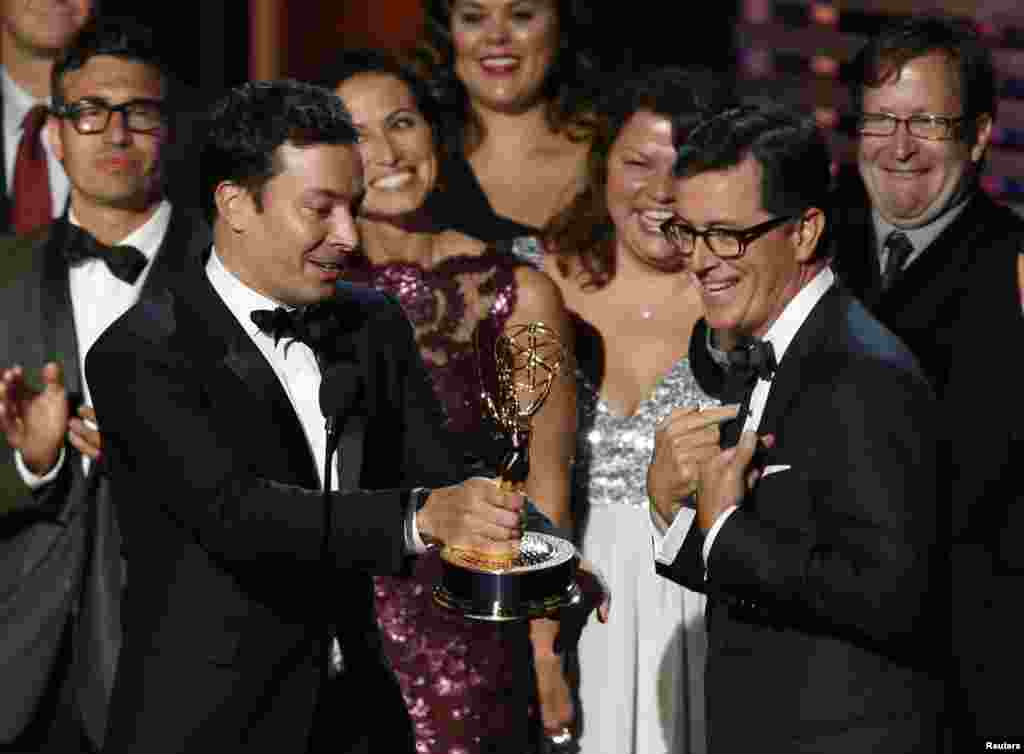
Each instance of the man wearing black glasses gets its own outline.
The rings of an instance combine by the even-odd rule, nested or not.
[[[851,94],[858,116],[858,163],[864,190],[838,201],[835,270],[845,285],[912,349],[936,390],[943,418],[939,475],[944,528],[951,535],[952,597],[950,619],[935,628],[944,632],[952,624],[951,699],[945,722],[957,732],[955,751],[984,750],[985,738],[1024,734],[1016,689],[1024,669],[1016,630],[1016,605],[1024,589],[1024,498],[1017,471],[1024,452],[1024,408],[1019,371],[1006,365],[1000,355],[1024,343],[1019,269],[1024,269],[1024,221],[983,192],[978,179],[994,132],[998,91],[988,44],[968,27],[945,20],[921,18],[892,24],[867,43],[854,62]],[[994,412],[980,408],[991,401],[999,405]]]
[[[53,69],[53,104],[46,131],[53,152],[62,163],[71,183],[69,211],[38,235],[21,238],[0,248],[0,255],[17,268],[0,289],[0,457],[5,475],[18,486],[2,504],[9,511],[0,522],[0,751],[97,751],[101,745],[120,634],[119,600],[123,577],[119,543],[104,466],[103,446],[83,368],[85,354],[103,331],[136,301],[143,289],[160,288],[173,276],[191,247],[204,247],[209,237],[202,220],[172,207],[163,195],[162,153],[169,136],[165,73],[147,30],[113,20],[86,27]]]
[[[919,635],[933,627],[936,544],[934,402],[927,382],[907,348],[836,283],[824,251],[830,155],[815,124],[781,108],[740,107],[720,112],[692,130],[678,146],[675,215],[664,227],[702,298],[705,314],[692,335],[691,364],[703,389],[723,399],[722,409],[678,409],[658,431],[647,483],[656,523],[672,523],[656,537],[656,568],[664,576],[708,595],[708,656],[706,680],[710,754],[733,754],[740,751],[902,754],[935,754],[941,686],[930,674],[938,660],[918,648]],[[706,347],[708,327],[735,346],[719,365]]]

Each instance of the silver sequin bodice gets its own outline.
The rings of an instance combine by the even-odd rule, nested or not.
[[[633,415],[626,417],[616,415],[600,400],[594,387],[582,376],[578,374],[579,437],[574,477],[575,493],[590,506],[614,505],[647,506],[646,477],[654,446],[654,436],[658,423],[677,407],[719,405],[700,389],[690,369],[688,359],[680,359],[658,384],[652,395],[643,401]]]

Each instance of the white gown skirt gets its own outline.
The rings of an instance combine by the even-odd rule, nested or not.
[[[592,619],[584,630],[579,645],[582,734],[580,741],[583,754],[706,754],[703,675],[706,653],[704,626],[705,597],[655,574],[648,510],[628,505],[601,505],[592,507],[583,543],[583,555],[599,567],[612,592],[610,621],[603,625]]]

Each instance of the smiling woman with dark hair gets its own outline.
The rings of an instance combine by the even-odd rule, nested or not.
[[[674,67],[629,75],[613,84],[600,103],[583,192],[548,228],[542,265],[559,286],[577,324],[579,427],[573,486],[573,512],[577,518],[583,556],[603,571],[616,602],[608,627],[582,636],[579,647],[582,751],[627,754],[703,754],[704,748],[703,710],[704,598],[695,592],[667,589],[651,568],[646,470],[659,426],[677,410],[688,411],[708,400],[696,384],[687,359],[687,343],[702,305],[679,257],[660,229],[673,215],[676,141],[724,96],[706,73]]]
[[[572,201],[580,186],[592,118],[590,93],[597,89],[596,63],[584,44],[591,21],[587,3],[580,0],[432,0],[427,3],[426,39],[421,47],[430,61],[429,78],[453,120],[444,130],[452,158],[446,165],[443,190],[431,199],[431,211],[440,221],[484,240],[501,240],[534,233]]]
[[[452,231],[440,231],[424,204],[438,177],[438,109],[413,75],[379,52],[347,52],[333,69],[331,84],[352,113],[364,166],[366,192],[358,217],[362,254],[349,256],[346,278],[388,292],[399,300],[415,329],[416,340],[436,392],[446,410],[448,426],[468,454],[490,458],[491,435],[484,421],[476,343],[485,354],[497,335],[521,324],[542,320],[568,344],[568,322],[557,287],[546,277],[503,250]],[[529,625],[477,623],[444,611],[432,602],[432,586],[440,580],[440,560],[437,552],[418,559],[412,579],[380,577],[376,580],[377,609],[387,655],[399,679],[408,709],[415,723],[418,751],[523,754],[534,736],[530,723],[531,637],[542,724],[558,733],[572,724],[573,710],[559,655],[553,649],[555,623],[536,620]],[[568,372],[555,381],[550,397],[534,418],[527,494],[559,527],[571,529],[568,511],[569,473],[575,415],[574,384]]]

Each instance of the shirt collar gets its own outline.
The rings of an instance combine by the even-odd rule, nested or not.
[[[223,265],[215,247],[212,247],[206,267],[206,272],[208,279],[246,333],[251,337],[258,334],[263,334],[251,318],[251,312],[258,310],[273,309],[283,305],[249,287]]]
[[[884,219],[876,208],[871,209],[877,242],[876,248],[880,256],[883,250],[883,244],[891,232],[899,230],[905,234],[912,244],[914,251],[914,256],[922,252],[962,213],[973,193],[968,191],[957,204],[943,212],[930,222],[922,226],[914,228],[898,228]]]
[[[31,108],[38,104],[50,104],[49,98],[38,100],[20,86],[10,75],[5,66],[0,66],[0,93],[3,99],[4,125],[5,131],[9,133],[16,133],[20,132],[23,120]]]
[[[834,283],[835,277],[829,266],[825,265],[796,295],[785,307],[778,319],[770,326],[763,339],[771,343],[775,352],[776,362],[781,364],[785,353],[796,334],[812,310]]]
[[[173,207],[167,199],[161,201],[157,208],[148,220],[126,237],[118,241],[116,245],[128,245],[136,248],[146,257],[147,262],[151,262],[157,253],[169,227]],[[79,222],[75,216],[73,210],[69,210],[68,215],[69,224],[80,226]]]
[[[834,283],[835,277],[829,266],[825,266],[817,275],[808,282],[786,306],[778,319],[770,326],[763,339],[771,342],[776,358],[776,363],[780,363],[786,350],[812,309]],[[706,330],[706,347],[713,361],[724,368],[728,368],[729,364],[728,352],[714,345],[710,326]]]

